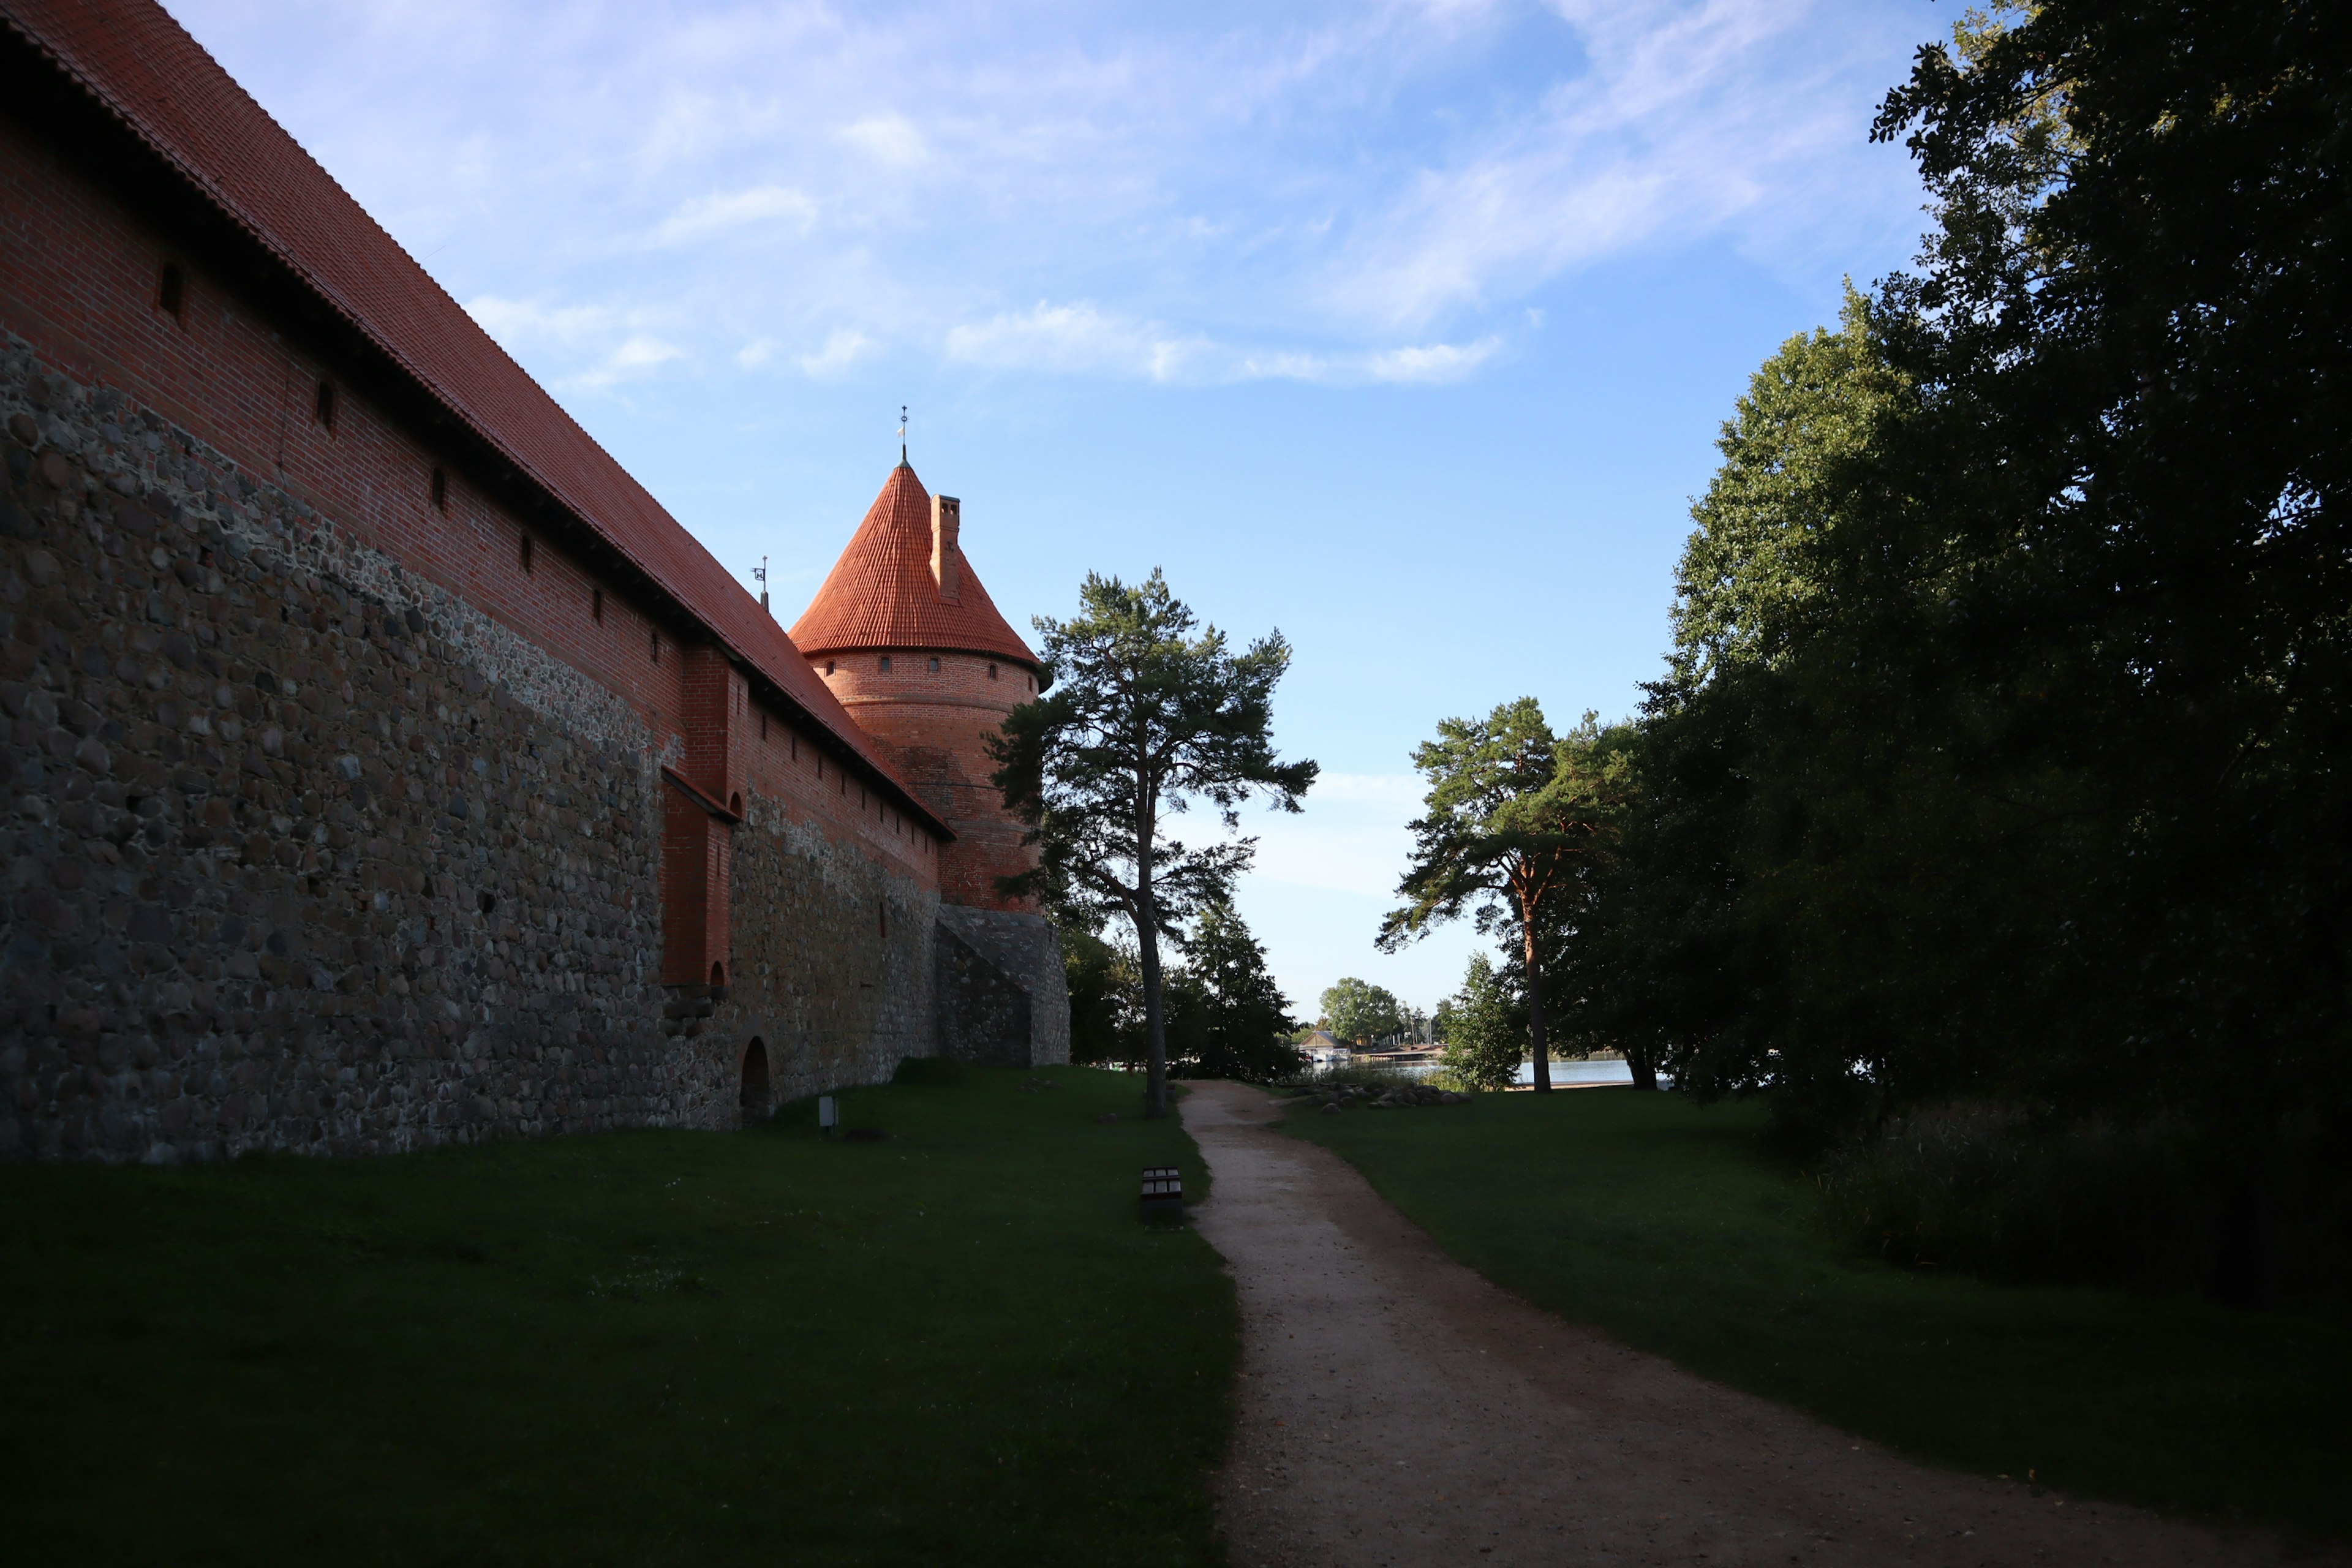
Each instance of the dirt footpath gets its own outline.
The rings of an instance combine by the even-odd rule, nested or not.
[[[1538,1310],[1451,1260],[1333,1153],[1270,1131],[1276,1102],[1245,1086],[1202,1082],[1182,1100],[1181,1116],[1213,1171],[1213,1200],[1196,1210],[1197,1227],[1228,1261],[1238,1281],[1245,1340],[1239,1431],[1217,1505],[1235,1568],[1368,1568],[1470,1563],[1929,1564],[2247,1564],[2282,1560],[2267,1540],[2231,1539],[2125,1509],[1923,1468],[1780,1407],[1713,1384]]]

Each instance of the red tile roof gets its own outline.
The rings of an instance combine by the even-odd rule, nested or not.
[[[703,625],[736,658],[782,691],[900,795],[899,805],[944,835],[946,828],[901,783],[782,631],[740,584],[539,385],[165,11],[150,0],[0,0],[0,22],[16,32],[417,384]]]
[[[956,599],[944,598],[930,568],[933,544],[930,498],[911,468],[903,463],[894,470],[809,607],[792,628],[793,641],[808,655],[866,648],[933,648],[991,655],[1041,670],[1038,658],[999,613],[960,549]]]

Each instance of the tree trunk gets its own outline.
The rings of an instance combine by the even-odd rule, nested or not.
[[[1633,1087],[1638,1090],[1655,1091],[1658,1088],[1654,1057],[1648,1044],[1630,1045],[1625,1049]]]
[[[1540,1093],[1551,1092],[1552,1088],[1549,1075],[1541,974],[1536,923],[1531,918],[1522,921],[1524,945],[1523,950],[1528,977],[1528,1001],[1533,1069],[1532,1074],[1534,1091]]]
[[[1149,1120],[1168,1115],[1167,1068],[1161,983],[1162,977],[1157,930],[1156,910],[1148,889],[1139,900],[1146,913],[1136,921],[1143,991],[1147,1042],[1147,1078],[1144,1115]]]

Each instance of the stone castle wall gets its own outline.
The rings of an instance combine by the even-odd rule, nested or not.
[[[902,778],[959,836],[940,857],[942,928],[940,986],[958,986],[975,1016],[1011,1016],[989,999],[991,987],[970,978],[971,955],[977,955],[1019,986],[1027,998],[1027,1051],[1036,1062],[1067,1062],[1070,1043],[1066,974],[1057,938],[1034,900],[1007,897],[997,879],[1034,868],[1036,856],[992,782],[995,765],[986,748],[1013,708],[1036,695],[1035,676],[1018,663],[956,651],[915,648],[889,652],[862,651],[823,657],[813,661],[836,697],[888,752]],[[991,1060],[1011,1047],[973,1043],[996,1035],[974,1024],[942,1024],[942,1051]]]
[[[0,108],[0,1155],[173,1160],[268,1148],[367,1152],[503,1135],[648,1125],[734,1126],[754,1042],[773,1099],[887,1078],[899,1061],[996,1028],[995,964],[1066,1013],[1050,931],[1036,916],[974,910],[955,984],[978,1020],[939,1007],[943,843],[896,788],[845,755],[846,724],[755,688],[659,588],[562,524],[517,477],[371,368],[340,363],[309,302],[233,256],[161,228],[153,204],[121,195],[121,171]],[[704,854],[691,922],[677,902],[682,799]],[[702,774],[716,733],[727,784],[712,801],[670,773]],[[667,973],[684,947],[710,986]]]
[[[938,896],[916,853],[886,856],[781,794],[755,794],[736,839],[736,984],[697,1013],[657,985],[661,757],[675,748],[629,702],[369,544],[282,486],[257,483],[226,456],[121,393],[61,374],[13,335],[0,353],[0,832],[9,853],[0,921],[0,1153],[168,1159],[265,1147],[352,1152],[615,1125],[733,1125],[741,1051],[761,1034],[783,1095],[887,1076],[899,1057],[929,1050],[929,928]],[[877,839],[909,836],[836,776],[809,795],[858,801]]]

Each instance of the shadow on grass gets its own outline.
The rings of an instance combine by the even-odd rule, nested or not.
[[[2352,1541],[2351,1324],[2336,1306],[2252,1315],[2224,1311],[2191,1296],[2012,1286],[1898,1268],[1854,1254],[1828,1231],[1811,1180],[1767,1151],[1760,1107],[1696,1108],[1671,1096],[1596,1089],[1538,1095],[1488,1095],[1458,1109],[1297,1117],[1292,1130],[1334,1147],[1455,1257],[1538,1304],[1729,1384],[1794,1405],[1927,1459],[2225,1522],[2272,1525],[2306,1541]]]
[[[847,1093],[846,1123],[887,1131],[887,1142],[824,1141],[808,1102],[745,1134],[637,1131],[334,1161],[269,1156],[194,1170],[0,1167],[9,1244],[0,1257],[0,1334],[16,1351],[1,1458],[14,1551],[23,1562],[982,1563],[1197,1563],[1213,1561],[1204,1478],[1225,1441],[1237,1327],[1230,1284],[1199,1237],[1139,1222],[1135,1181],[1144,1164],[1201,1165],[1176,1122],[1137,1120],[1135,1079],[1059,1068],[970,1074]]]

